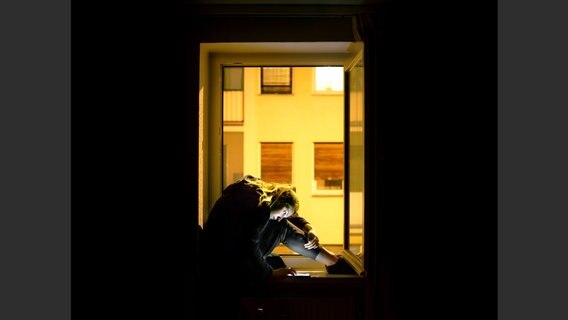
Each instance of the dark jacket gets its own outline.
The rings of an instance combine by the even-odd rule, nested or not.
[[[221,196],[215,203],[203,228],[203,244],[204,266],[217,277],[234,277],[238,274],[238,279],[231,280],[240,280],[250,283],[264,280],[272,275],[272,267],[265,261],[264,256],[259,247],[259,234],[268,221],[270,209],[265,203],[258,207],[260,195],[256,187],[247,185],[243,179],[230,185],[224,189]],[[230,268],[232,275],[225,274]]]

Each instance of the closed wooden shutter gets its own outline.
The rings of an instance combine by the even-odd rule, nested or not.
[[[292,143],[261,143],[261,179],[268,182],[287,183],[292,184]]]
[[[317,189],[342,189],[343,183],[343,168],[344,150],[343,143],[314,143],[314,176],[317,183]]]

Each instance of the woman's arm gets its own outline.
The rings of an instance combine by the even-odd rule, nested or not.
[[[315,233],[315,232],[312,226],[308,223],[304,225],[303,230],[305,232],[308,242],[303,246],[307,249],[314,249],[318,247],[319,247],[319,239]]]

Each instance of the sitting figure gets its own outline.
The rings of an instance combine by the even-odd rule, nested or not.
[[[295,275],[297,271],[284,265],[281,259],[275,259],[271,252],[281,243],[300,255],[311,258],[325,265],[328,273],[353,273],[344,260],[319,244],[319,240],[309,222],[298,214],[299,204],[294,185],[270,183],[249,175],[242,179],[224,188],[221,196],[215,203],[204,225],[202,237],[202,272],[208,280],[208,287],[215,286],[213,295],[218,295],[218,289],[222,287],[225,294],[239,294],[264,283]]]

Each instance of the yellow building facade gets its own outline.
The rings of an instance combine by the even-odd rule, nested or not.
[[[232,157],[226,167],[242,166],[242,174],[250,174],[262,178],[261,163],[261,143],[291,143],[291,181],[296,187],[300,202],[300,214],[312,223],[322,244],[335,244],[339,245],[343,244],[344,213],[343,190],[317,190],[314,180],[315,143],[343,143],[344,135],[344,98],[343,91],[333,92],[317,92],[315,84],[315,67],[292,67],[292,94],[261,94],[261,67],[246,67],[243,74],[242,123],[237,125],[224,125],[223,130],[225,143],[238,140],[243,140],[236,148],[232,146],[231,153],[242,151],[242,157]],[[239,177],[231,174],[226,177],[226,184]]]

